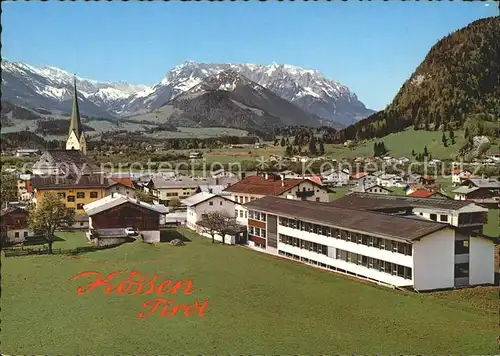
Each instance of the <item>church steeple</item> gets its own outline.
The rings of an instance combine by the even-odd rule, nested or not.
[[[74,78],[74,88],[73,105],[68,136],[66,143],[66,150],[80,150],[84,154],[86,154],[86,140],[82,125],[79,111],[78,100],[78,95],[76,87],[76,75]]]
[[[77,139],[81,139],[80,138],[82,131],[82,127],[78,103],[78,96],[76,86],[76,75],[74,78],[74,91],[73,102],[72,113],[69,130],[68,136],[70,136],[73,131],[75,132]]]

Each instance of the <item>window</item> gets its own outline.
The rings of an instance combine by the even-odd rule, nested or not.
[[[455,267],[455,278],[465,278],[469,277],[469,263],[463,263],[461,264],[456,264]]]
[[[443,222],[447,222],[448,220],[448,215],[440,215],[440,221]]]
[[[248,213],[248,215],[249,219],[253,219],[254,217],[254,211],[250,210]],[[285,225],[282,222],[284,219],[285,218],[280,218],[280,224],[283,225]]]
[[[397,273],[398,277],[400,277],[404,278],[405,276],[405,267],[403,266],[398,265],[397,268]]]
[[[405,277],[403,278],[408,279],[412,279],[412,268],[406,267],[405,268]]]
[[[407,244],[399,242],[397,244],[397,252],[401,254],[405,254],[406,250],[406,246]]]
[[[213,201],[210,201],[209,204],[211,206],[213,206]]]
[[[266,214],[261,213],[261,221],[266,221]]]
[[[242,218],[243,218],[244,214],[243,216],[243,210],[240,210],[239,213],[239,217]]]
[[[98,198],[98,192],[92,191],[94,192],[90,192],[90,198]]]
[[[76,198],[77,197],[79,199],[85,198],[85,192],[77,192]]]
[[[261,235],[260,236],[264,238],[266,237],[266,230],[264,229],[260,229]]]
[[[245,211],[245,216],[243,217],[247,218],[247,211]]]
[[[19,237],[19,232],[15,232],[15,234],[14,234],[16,238]]]
[[[66,193],[62,192],[64,193],[57,193],[60,198],[66,198]]]
[[[84,204],[80,203],[78,204],[77,205],[77,210],[83,210],[83,208]]]
[[[28,232],[26,230],[23,234],[24,237],[27,237],[28,236]]]
[[[254,227],[253,226],[249,226],[249,234],[253,235],[255,232]]]
[[[435,214],[430,214],[430,219],[434,221],[437,221],[437,215]]]
[[[257,236],[260,236],[260,228],[255,227],[255,229],[254,227],[255,233],[253,233]]]
[[[455,241],[455,255],[468,254],[469,252],[469,241],[467,240],[457,240],[459,241]]]
[[[320,202],[320,198],[318,197],[315,198],[316,202]]]
[[[238,218],[238,209],[235,209],[235,217]]]
[[[80,226],[84,226],[84,223],[82,222],[80,222]]]
[[[70,202],[75,202],[75,196],[73,195],[70,196],[69,194],[67,197],[67,201]]]
[[[220,202],[220,206],[224,205],[223,204],[222,199]]]

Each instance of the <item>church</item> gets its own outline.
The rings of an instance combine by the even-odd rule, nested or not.
[[[87,151],[87,143],[80,116],[78,100],[78,94],[76,86],[76,77],[74,83],[73,103],[71,116],[69,126],[68,136],[66,140],[66,150],[48,150],[43,153],[37,162],[33,165],[33,174],[38,175],[46,175],[67,176],[72,173],[79,175],[98,174],[102,172],[97,165],[89,160],[86,155]]]
[[[76,87],[76,77],[74,80],[74,88],[73,105],[71,118],[68,136],[66,143],[66,150],[77,150],[81,151],[86,156],[86,140],[85,135],[81,121],[79,110],[78,99],[78,95]]]

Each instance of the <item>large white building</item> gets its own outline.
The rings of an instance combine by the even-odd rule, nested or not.
[[[396,287],[407,287],[422,291],[494,283],[494,242],[480,233],[484,220],[484,209],[470,204],[457,205],[449,204],[447,208],[422,204],[415,207],[407,202],[399,204],[380,204],[385,212],[370,211],[367,203],[363,208],[361,203],[370,199],[382,201],[385,196],[369,194],[351,194],[342,205],[336,202],[331,204],[266,197],[247,203],[249,244],[258,250],[294,259],[305,263]],[[356,207],[349,207],[350,203],[356,203]]]

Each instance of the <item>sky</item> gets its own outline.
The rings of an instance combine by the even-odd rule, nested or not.
[[[25,62],[34,66],[49,65],[75,73],[80,77],[102,81],[123,81],[128,83],[153,85],[161,80],[172,67],[186,61],[270,64],[274,62],[318,70],[328,77],[348,86],[369,109],[380,110],[390,103],[400,88],[424,58],[433,44],[446,35],[478,19],[498,15],[498,7],[495,3],[451,1],[441,2],[352,1],[346,2],[162,2],[2,2],[2,57],[9,60]]]

